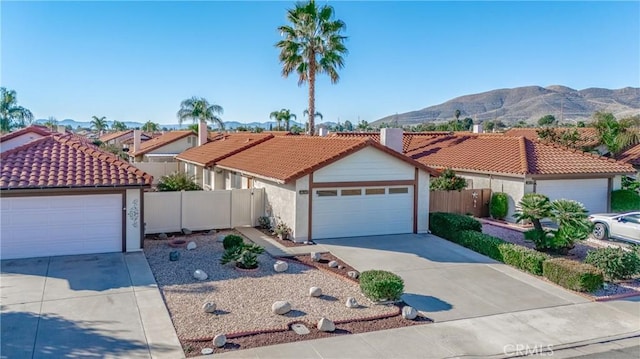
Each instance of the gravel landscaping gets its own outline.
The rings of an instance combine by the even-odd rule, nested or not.
[[[377,305],[362,295],[356,283],[294,261],[287,262],[289,267],[286,272],[276,273],[272,267],[276,260],[267,254],[259,255],[260,267],[254,271],[239,271],[232,265],[219,265],[223,250],[222,244],[217,238],[236,232],[228,231],[212,235],[205,233],[172,238],[195,242],[198,247],[194,250],[170,247],[167,240],[146,239],[145,244],[145,253],[168,308],[179,338],[184,342],[192,339],[207,338],[223,333],[229,336],[236,333],[283,329],[287,329],[289,323],[296,321],[314,323],[322,317],[337,321],[398,314],[398,307],[393,305]],[[271,305],[279,299],[291,302],[292,311],[284,315],[272,314]],[[196,268],[208,273],[208,280],[198,281],[192,276]],[[204,312],[202,307],[205,302],[214,302],[218,308],[214,314]],[[322,297],[309,297],[309,288],[313,286],[321,287],[323,293]],[[361,306],[358,308],[348,308],[344,305],[348,297],[354,297]],[[170,251],[180,251],[179,261],[169,261]]]

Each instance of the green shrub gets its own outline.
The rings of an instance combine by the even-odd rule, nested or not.
[[[456,214],[439,212],[430,213],[430,229],[433,234],[451,240],[456,236],[455,232],[466,230],[470,230],[478,232],[482,232],[482,226],[480,222],[473,218],[468,216]]]
[[[518,245],[510,243],[502,243],[499,247],[503,262],[507,264],[536,275],[543,275],[543,263],[551,258],[551,257],[546,254]]]
[[[243,244],[243,238],[240,236],[232,234],[226,236],[223,240],[223,247],[225,250],[229,249],[233,247],[239,246]]]
[[[242,243],[242,244],[231,247],[226,249],[221,258],[220,263],[224,265],[235,260],[236,266],[245,269],[253,269],[258,267],[258,262],[257,255],[258,255],[264,252],[264,248],[253,244],[246,244]]]
[[[611,196],[611,210],[614,212],[624,212],[629,211],[640,210],[640,194],[632,190],[625,189],[627,190],[620,190],[612,191]]]
[[[462,177],[457,176],[453,170],[449,169],[445,169],[440,176],[432,178],[430,185],[430,190],[461,191],[467,187],[467,181]]]
[[[508,213],[508,198],[507,193],[497,192],[492,194],[490,205],[490,215],[494,218],[500,220],[504,219]]]
[[[486,234],[470,230],[466,230],[458,233],[458,238],[457,243],[465,247],[498,261],[502,261],[502,256],[499,247],[500,245],[505,243],[503,240]]]
[[[271,221],[269,217],[265,216],[260,216],[258,219],[258,223],[261,228],[263,229],[267,229],[267,230],[271,229]]]
[[[606,279],[611,280],[626,279],[640,273],[640,255],[635,251],[627,251],[621,248],[601,248],[589,252],[586,257],[585,262],[594,266],[602,270]]]
[[[172,174],[161,177],[158,183],[157,187],[159,191],[180,191],[184,190],[186,191],[203,190],[199,185],[195,183],[195,177],[181,172],[177,172]]]
[[[371,270],[362,272],[359,278],[360,282],[360,288],[363,294],[372,300],[376,301],[385,300],[399,300],[404,291],[404,283],[401,277],[391,272],[379,270]]]
[[[562,258],[549,259],[543,263],[543,274],[545,278],[565,288],[577,291],[586,292],[592,292],[600,288],[604,282],[603,273],[601,270],[589,264],[582,263],[575,261]]]

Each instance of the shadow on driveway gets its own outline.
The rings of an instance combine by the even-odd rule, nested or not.
[[[431,296],[412,293],[404,293],[401,298],[407,303],[412,303],[412,304],[416,310],[427,312],[438,312],[451,310],[453,306],[447,302],[435,297]]]

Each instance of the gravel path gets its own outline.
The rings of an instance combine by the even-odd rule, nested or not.
[[[353,319],[397,312],[396,307],[376,305],[362,295],[357,285],[348,281],[301,264],[291,263],[287,272],[277,274],[273,269],[275,259],[266,254],[260,256],[260,268],[254,272],[240,272],[231,265],[220,265],[219,260],[223,252],[222,243],[215,241],[219,237],[233,232],[214,235],[192,235],[181,239],[196,242],[198,248],[190,252],[183,248],[177,249],[169,247],[166,240],[145,240],[145,254],[164,297],[178,335],[181,339],[213,336],[217,334],[283,328],[290,322],[300,320],[313,323],[323,316],[335,320]],[[271,305],[279,299],[291,302],[293,310],[286,315],[272,314]],[[203,313],[202,306],[208,300],[217,304],[217,314]],[[191,274],[197,269],[204,270],[209,276],[208,280],[199,283]],[[308,297],[308,289],[313,286],[321,287],[324,295],[318,298]],[[362,307],[355,309],[346,308],[345,302],[348,297],[355,297]],[[181,253],[180,261],[169,262],[169,253],[176,249]]]

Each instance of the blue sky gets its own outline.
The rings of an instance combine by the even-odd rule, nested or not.
[[[19,104],[32,110],[36,118],[56,117],[87,121],[94,115],[105,116],[110,120],[173,123],[181,100],[193,96],[201,96],[224,107],[223,121],[266,122],[271,111],[289,107],[301,119],[307,104],[307,87],[297,87],[297,77],[282,78],[275,44],[280,38],[276,28],[285,23],[285,12],[294,2],[86,2],[1,2],[1,85],[17,91]],[[335,9],[337,17],[346,22],[349,54],[338,85],[331,85],[325,76],[319,78],[315,105],[327,121],[364,119],[370,122],[387,115],[420,109],[459,96],[496,89],[532,85],[546,86],[560,84],[579,89],[591,87],[619,88],[640,85],[640,2],[367,2],[329,2]]]

